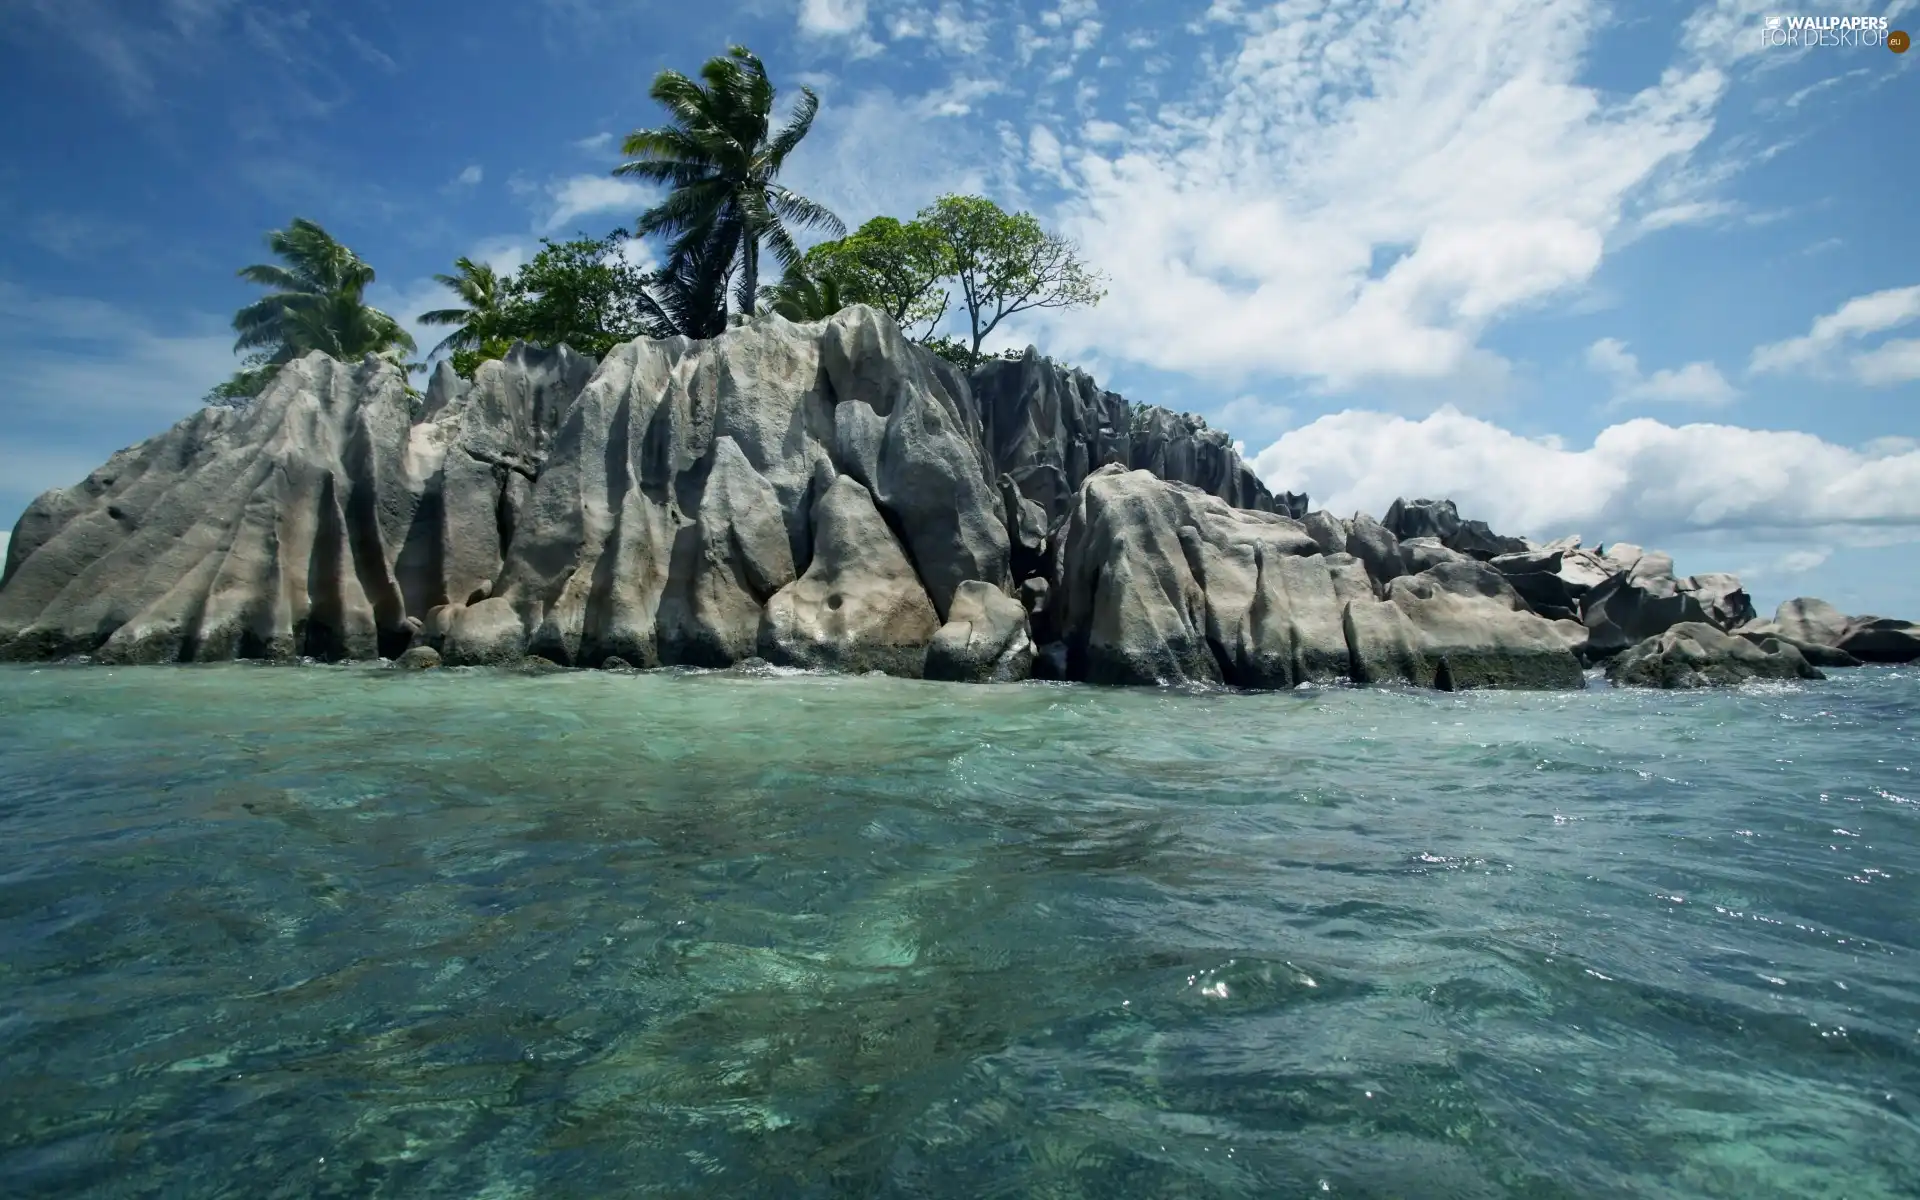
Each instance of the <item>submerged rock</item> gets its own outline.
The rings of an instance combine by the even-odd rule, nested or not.
[[[1641,642],[1609,661],[1605,671],[1610,681],[1620,686],[1678,689],[1729,686],[1755,680],[1818,680],[1826,677],[1791,644],[1776,638],[1766,638],[1757,643],[1725,632],[1707,622],[1685,622]]]
[[[438,668],[442,665],[441,656],[429,646],[414,646],[405,651],[394,663],[398,668],[412,670],[422,670]]]

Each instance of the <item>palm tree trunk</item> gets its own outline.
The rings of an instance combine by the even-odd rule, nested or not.
[[[742,280],[737,299],[743,312],[751,318],[756,309],[759,245],[759,237],[752,232],[743,232],[742,259]]]

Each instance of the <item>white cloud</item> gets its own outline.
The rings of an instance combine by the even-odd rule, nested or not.
[[[231,329],[211,314],[181,314],[175,327],[160,330],[137,314],[104,302],[55,295],[0,280],[0,353],[8,363],[8,385],[0,395],[0,528],[10,528],[19,509],[45,489],[76,484],[117,449],[138,442],[197,409],[208,389],[236,369]]]
[[[1754,373],[1802,374],[1818,378],[1848,378],[1867,385],[1887,385],[1920,380],[1920,341],[1909,339],[1890,340],[1868,350],[1859,345],[1865,338],[1920,320],[1920,285],[1879,291],[1850,299],[1834,311],[1817,318],[1806,335],[1756,347],[1749,368]]]
[[[0,569],[4,569],[4,565],[8,548],[10,543],[11,534],[11,530],[8,529],[4,531],[0,531]]]
[[[1765,576],[1795,576],[1807,573],[1825,564],[1831,557],[1832,551],[1826,548],[1791,551],[1781,556],[1768,566],[1750,573]]]
[[[1215,414],[1210,423],[1242,437],[1251,437],[1261,441],[1276,437],[1292,425],[1294,414],[1290,408],[1265,401],[1255,395],[1241,395],[1228,402]]]
[[[902,97],[883,88],[862,92],[849,102],[824,104],[801,154],[794,157],[782,181],[836,213],[851,228],[876,215],[909,216],[945,192],[992,192],[1005,200],[1009,189],[989,186],[990,171],[979,164],[991,157],[980,125],[945,119],[997,86],[990,81],[962,79],[919,97]]]
[[[477,164],[468,166],[460,172],[457,178],[457,183],[463,186],[473,186],[479,184],[483,178],[483,168]]]
[[[1619,339],[1603,338],[1589,346],[1586,357],[1590,367],[1611,377],[1614,383],[1613,404],[1617,406],[1639,401],[1694,403],[1706,405],[1722,405],[1732,402],[1738,394],[1713,363],[1703,361],[1689,363],[1679,368],[1661,368],[1648,375],[1642,373],[1637,357]]]
[[[1074,182],[1059,221],[1110,279],[1109,296],[1098,308],[1051,318],[1053,340],[1070,356],[1097,347],[1146,366],[1231,380],[1266,373],[1305,376],[1333,390],[1381,380],[1434,380],[1489,368],[1477,339],[1493,322],[1586,285],[1641,194],[1663,183],[1664,223],[1704,216],[1676,206],[1702,202],[1669,182],[1706,136],[1727,81],[1711,60],[1693,54],[1641,93],[1613,101],[1578,82],[1590,32],[1605,16],[1590,0],[1508,0],[1479,4],[1345,0],[1316,20],[1282,5],[1255,14],[1217,5],[1212,17],[1239,25],[1238,45],[1188,103],[1156,109],[1117,150],[1104,127],[1062,153]],[[1406,250],[1384,273],[1373,270],[1377,249]]]
[[[561,232],[572,223],[585,216],[614,212],[629,223],[657,200],[658,193],[655,188],[628,180],[605,175],[582,174],[549,184],[546,190],[551,207],[542,224],[543,231],[549,233]]]
[[[801,0],[797,26],[803,36],[815,38],[838,38],[846,40],[848,54],[856,59],[874,56],[883,50],[884,46],[872,38],[867,29],[868,6],[866,0]]]
[[[492,267],[498,274],[507,275],[512,273],[529,260],[536,248],[527,238],[509,235],[484,239],[477,243],[467,257]]]
[[[867,19],[867,0],[801,0],[798,18],[799,28],[803,33],[818,36],[844,36],[864,27]]]
[[[1920,445],[1885,443],[1854,450],[1809,434],[1706,424],[1671,426],[1648,418],[1604,428],[1587,449],[1572,449],[1556,438],[1528,438],[1448,407],[1419,420],[1356,409],[1324,417],[1286,433],[1254,459],[1254,467],[1275,490],[1308,491],[1315,505],[1342,514],[1358,510],[1380,514],[1396,496],[1454,498],[1464,515],[1485,519],[1498,531],[1546,538],[1578,531],[1590,540],[1654,541],[1666,536],[1711,533],[1806,543],[1920,540]]]
[[[0,401],[0,412],[14,425],[49,414],[85,414],[85,420],[173,421],[197,408],[205,391],[237,369],[232,333],[219,318],[205,314],[188,314],[181,332],[162,333],[136,314],[103,302],[48,294],[0,280],[0,351],[9,359],[9,385]]]

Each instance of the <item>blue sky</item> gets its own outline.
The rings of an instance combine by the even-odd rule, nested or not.
[[[1201,413],[1236,435],[1267,478],[1336,509],[1381,511],[1395,494],[1448,494],[1504,531],[1650,544],[1674,551],[1682,571],[1740,570],[1763,606],[1811,591],[1852,610],[1920,616],[1920,265],[1913,248],[1920,57],[1876,46],[1763,46],[1766,16],[1881,16],[1920,33],[1915,0],[1839,9],[1719,3],[1498,0],[1162,3],[779,0],[699,6],[631,0],[331,0],[0,0],[0,343],[0,520],[186,413],[233,365],[227,319],[250,296],[233,271],[263,257],[261,234],[298,214],[318,219],[379,269],[374,302],[405,318],[443,302],[430,277],[463,253],[513,266],[540,238],[631,223],[648,194],[608,176],[621,133],[657,122],[646,88],[662,66],[690,71],[735,40],[756,48],[787,93],[806,82],[824,107],[787,180],[855,224],[877,213],[907,216],[945,190],[981,191],[1075,237],[1110,284],[1101,306],[1008,328],[1135,399]]]

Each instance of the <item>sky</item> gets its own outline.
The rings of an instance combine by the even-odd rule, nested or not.
[[[982,193],[1073,238],[1107,283],[1100,305],[1009,322],[989,345],[1035,345],[1133,399],[1197,413],[1234,435],[1265,480],[1340,513],[1382,512],[1395,496],[1446,496],[1503,532],[1665,548],[1683,572],[1738,571],[1764,611],[1791,595],[1822,595],[1848,611],[1920,618],[1920,264],[1915,252],[1920,53],[1892,54],[1877,29],[1814,45],[1765,31],[1769,17],[1873,17],[1920,33],[1920,0],[1805,10],[1736,0],[1599,4],[1585,0],[1045,0],[756,0],[695,6],[639,0],[0,0],[0,354],[0,525],[46,488],[75,484],[110,454],[186,416],[235,365],[229,321],[251,292],[234,271],[266,257],[262,235],[298,215],[319,221],[378,269],[371,301],[406,320],[449,299],[431,277],[467,254],[510,269],[551,237],[629,226],[653,194],[610,175],[623,134],[661,122],[650,80],[745,43],[763,57],[786,105],[807,85],[823,106],[782,180],[855,224],[875,215],[909,216],[944,192]]]

